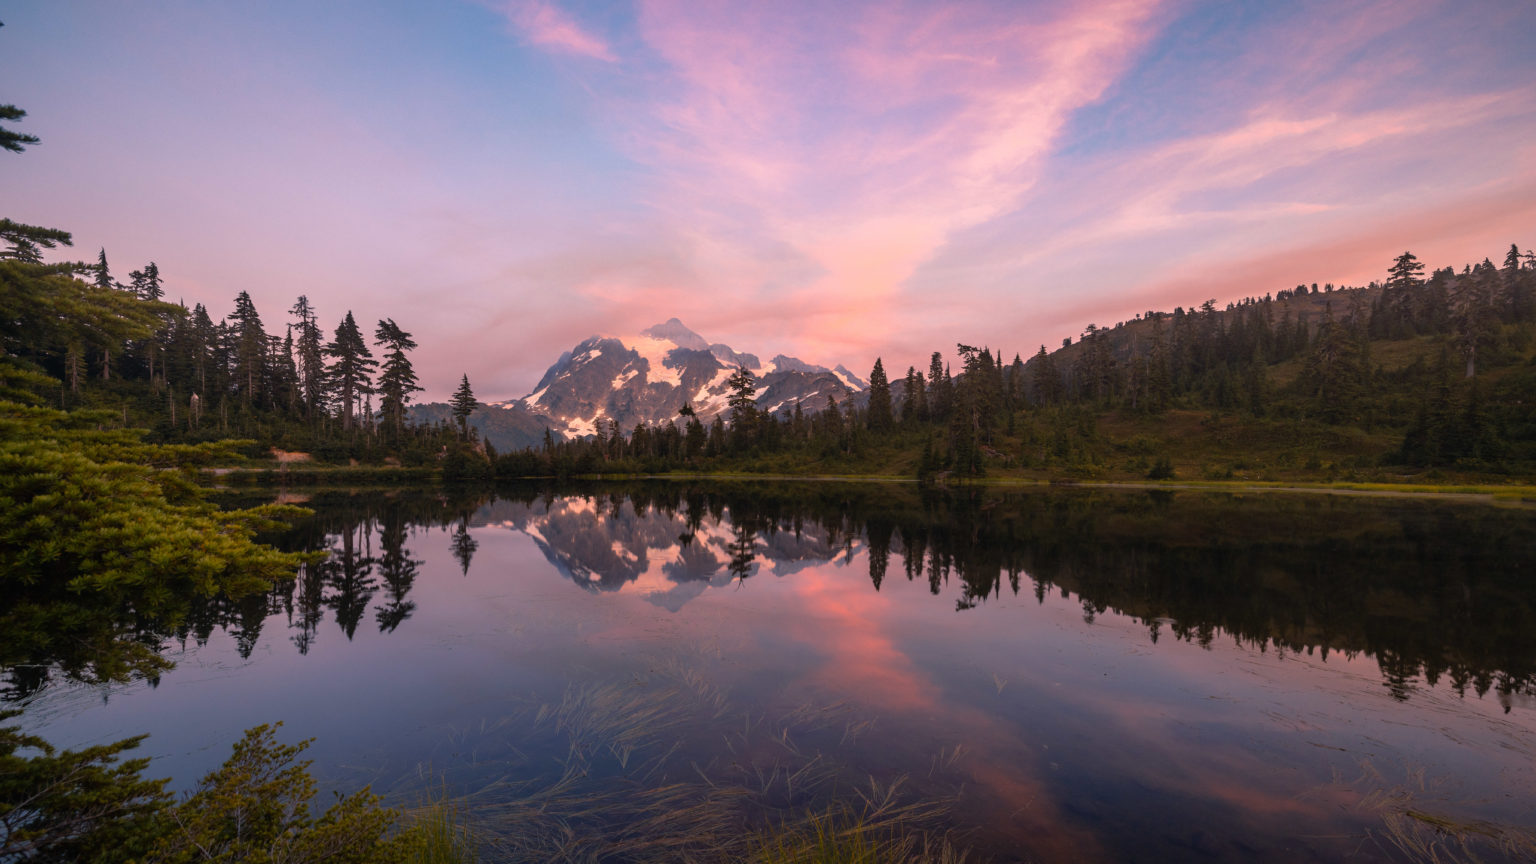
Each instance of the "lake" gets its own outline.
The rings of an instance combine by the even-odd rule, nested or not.
[[[1491,503],[1313,494],[970,488],[926,492],[908,484],[760,482],[511,486],[492,495],[424,490],[284,493],[316,511],[271,543],[331,553],[267,595],[199,604],[173,629],[147,632],[176,666],[152,681],[92,686],[42,668],[8,670],[6,698],[28,730],[73,748],[147,732],[151,771],[184,790],[223,759],[244,728],[281,720],[283,741],[313,737],[314,771],[328,789],[372,788],[407,807],[434,793],[460,797],[495,860],[684,860],[823,814],[971,853],[967,861],[1296,861],[1527,860],[1536,843],[1536,509]]]

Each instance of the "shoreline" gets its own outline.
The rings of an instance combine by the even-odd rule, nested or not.
[[[982,477],[948,480],[930,485],[942,488],[963,487],[1098,489],[1243,493],[1323,494],[1365,497],[1452,500],[1536,508],[1536,486],[1525,484],[1462,483],[1458,484],[1389,483],[1352,481],[1124,480],[1090,480],[1065,478]],[[328,478],[344,482],[397,480],[408,484],[443,483],[438,472],[388,466],[338,466],[302,469],[259,467],[206,468],[200,473],[223,482],[233,480],[272,486],[290,481],[304,485],[323,485]],[[567,477],[573,481],[622,481],[629,480],[874,483],[920,485],[915,477],[890,475],[794,474],[727,472],[674,472],[658,474],[596,474]],[[548,481],[560,479],[553,475],[490,481],[490,485],[532,481]]]

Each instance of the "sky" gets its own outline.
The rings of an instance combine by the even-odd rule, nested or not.
[[[281,332],[297,295],[307,295],[330,330],[349,309],[367,327],[387,316],[415,335],[424,399],[445,399],[465,373],[482,400],[522,397],[560,353],[591,334],[628,334],[675,316],[705,337],[766,358],[781,353],[864,372],[879,355],[894,376],[961,341],[1019,355],[1150,310],[1235,300],[1308,283],[1367,284],[1407,249],[1433,267],[1460,266],[1536,244],[1536,11],[1528,0],[1263,2],[707,2],[703,0],[278,1],[249,3],[0,0],[0,98],[29,112],[14,128],[42,139],[23,155],[0,153],[0,216],[72,231],[79,260],[105,249],[117,278],[154,260],[173,298],[227,316],[239,291],[249,291],[269,332]]]

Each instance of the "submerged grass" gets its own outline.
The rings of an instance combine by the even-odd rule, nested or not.
[[[1367,837],[1388,851],[1393,851],[1408,861],[1430,864],[1473,864],[1490,860],[1536,861],[1536,833],[1529,829],[1479,820],[1466,820],[1433,811],[1434,804],[1420,800],[1418,793],[1426,790],[1422,769],[1411,773],[1409,784],[1393,784],[1386,780],[1369,761],[1361,762],[1362,776],[1351,786],[1366,787],[1356,805],[1357,809],[1374,814],[1381,820],[1380,828],[1367,831]]]
[[[745,860],[753,864],[886,864],[890,862],[912,862],[916,864],[963,864],[968,856],[945,840],[874,827],[858,814],[845,811],[832,811],[819,814],[808,814],[799,823],[764,832],[755,838],[758,848]]]
[[[902,775],[878,777],[856,772],[833,754],[852,745],[874,721],[853,718],[847,705],[800,704],[767,714],[740,710],[698,671],[675,662],[652,669],[643,680],[597,685],[569,685],[559,700],[530,704],[506,716],[457,733],[452,741],[457,761],[447,767],[444,780],[465,791],[447,811],[440,800],[427,809],[435,831],[455,841],[470,836],[461,828],[468,820],[483,860],[522,862],[677,862],[884,861],[959,862],[965,859],[944,827],[958,784],[949,772],[959,752],[940,754],[930,775],[916,782]],[[431,861],[469,860],[439,856]]]

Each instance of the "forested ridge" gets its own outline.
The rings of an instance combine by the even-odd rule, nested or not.
[[[94,263],[43,263],[40,250],[70,244],[69,233],[0,220],[5,396],[20,404],[112,411],[118,425],[144,428],[153,444],[249,439],[245,454],[264,457],[272,448],[308,453],[319,461],[445,465],[453,476],[514,476],[714,470],[951,475],[1034,473],[1092,476],[1378,478],[1437,469],[1492,477],[1528,474],[1536,459],[1536,358],[1536,255],[1512,245],[1502,259],[1430,272],[1409,252],[1393,261],[1383,280],[1363,287],[1301,286],[1240,301],[1142,313],[1108,328],[1089,324],[1079,338],[1005,362],[1002,352],[958,343],[954,369],[939,350],[895,379],[877,358],[867,393],[846,404],[798,404],[771,415],[758,409],[751,375],[737,372],[728,411],[707,421],[686,409],[675,421],[623,430],[607,424],[599,436],[572,442],[547,434],[543,447],[499,456],[480,442],[464,419],[478,407],[466,376],[438,422],[412,423],[410,402],[421,389],[410,358],[415,337],[392,319],[379,320],[369,336],[347,311],[333,328],[322,327],[316,305],[300,295],[280,323],[267,324],[246,292],[237,294],[230,315],[216,323],[205,306],[167,303],[161,274],[153,261],[117,280],[102,249]]]
[[[1529,477],[1536,457],[1536,256],[1511,244],[1500,267],[1489,260],[1428,275],[1412,252],[1397,256],[1381,281],[1360,287],[1303,285],[1217,307],[1214,300],[1170,312],[1148,311],[1111,327],[1086,326],[1080,338],[1009,361],[991,348],[957,344],[958,370],[938,351],[893,381],[880,358],[873,365],[867,397],[857,404],[797,405],[771,416],[756,410],[750,377],[737,375],[729,413],[708,424],[685,414],[678,423],[624,430],[609,427],[598,439],[547,445],[497,459],[496,473],[513,476],[721,469],[791,473],[916,474],[922,477],[998,475],[1101,478],[1305,480],[1435,480],[1450,475],[1491,479]]]

